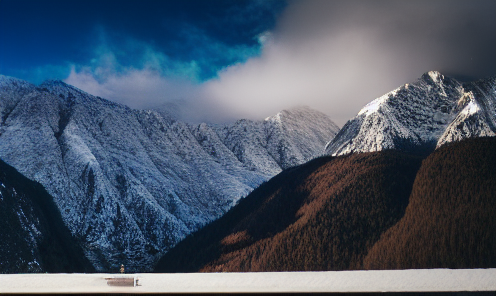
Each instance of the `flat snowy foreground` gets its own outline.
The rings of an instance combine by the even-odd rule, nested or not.
[[[199,292],[371,292],[381,292],[385,291],[400,292],[409,291],[420,292],[443,291],[496,291],[496,269],[429,269],[425,270],[369,271],[298,272],[250,273],[200,273],[178,274],[62,274],[18,274],[0,275],[0,293],[56,292],[60,293],[123,292],[137,293],[144,292],[194,293]],[[138,287],[108,286],[106,278],[113,277],[139,278]]]

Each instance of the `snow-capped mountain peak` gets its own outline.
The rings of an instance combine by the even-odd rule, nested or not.
[[[466,137],[486,135],[494,135],[495,130],[495,77],[477,82],[463,84],[436,71],[431,71],[424,74],[415,82],[404,85],[368,103],[353,119],[349,120],[334,139],[328,142],[325,149],[327,154],[340,155],[355,152],[367,152],[388,149],[399,149],[411,151],[429,151],[447,142]],[[465,125],[471,119],[473,124]]]

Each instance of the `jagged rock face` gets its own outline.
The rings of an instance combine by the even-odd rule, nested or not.
[[[248,120],[239,120],[233,124],[215,129],[221,140],[250,170],[261,171],[270,175],[274,175],[285,169],[305,162],[323,153],[323,145],[327,140],[323,136],[328,132],[333,138],[340,129],[325,115],[306,107],[298,107],[289,110],[285,110],[260,122],[256,122]]]
[[[455,118],[448,126],[443,134],[438,140],[437,147],[450,142],[459,141],[465,138],[475,137],[492,136],[496,136],[496,77],[464,84],[465,94],[457,101],[457,107],[460,110]]]
[[[261,122],[240,121],[232,125],[219,127],[206,124],[192,126],[152,111],[136,110],[92,96],[61,82],[50,82],[37,86],[0,75],[0,112],[2,119],[0,130],[0,157],[27,177],[42,184],[54,198],[66,224],[76,238],[82,241],[85,254],[99,271],[115,271],[123,263],[128,271],[148,271],[159,256],[191,232],[224,213],[256,187],[286,167],[303,162],[321,153],[325,140],[334,136],[338,130],[334,124],[322,114],[304,108],[280,113],[288,120],[279,122],[268,119]],[[290,118],[301,120],[294,124]]]
[[[327,143],[325,150],[328,155],[341,155],[353,152],[370,152],[388,149],[398,149],[410,151],[431,150],[447,142],[460,140],[464,138],[496,134],[494,112],[496,103],[495,82],[494,78],[463,84],[438,72],[432,71],[425,74],[415,83],[407,84],[380,97],[367,104],[354,118],[347,122],[336,137]]]

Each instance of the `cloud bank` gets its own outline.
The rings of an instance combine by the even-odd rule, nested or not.
[[[206,91],[213,97],[237,110],[243,110],[247,116],[268,115],[291,105],[305,104],[329,114],[340,126],[355,115],[366,103],[399,86],[414,80],[427,71],[434,70],[459,78],[475,79],[496,74],[496,1],[329,1],[295,1],[282,16],[270,42],[266,46],[261,57],[252,59],[242,65],[236,65],[223,71],[218,79],[207,84]]]
[[[496,1],[454,1],[450,0],[422,1],[321,1],[305,0],[292,2],[282,14],[274,30],[256,36],[261,45],[260,54],[224,68],[214,78],[206,80],[199,79],[196,62],[175,64],[168,57],[151,48],[141,55],[143,62],[140,67],[126,67],[117,63],[112,53],[99,54],[97,65],[89,68],[75,67],[65,81],[90,93],[126,104],[135,108],[147,108],[166,102],[185,102],[183,108],[183,119],[196,121],[203,120],[222,122],[234,117],[260,119],[296,105],[307,105],[328,114],[338,125],[342,125],[359,111],[368,102],[399,86],[413,81],[425,72],[435,70],[460,79],[475,79],[496,74]]]

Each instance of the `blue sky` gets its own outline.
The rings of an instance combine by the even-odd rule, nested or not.
[[[0,5],[1,26],[0,71],[6,75],[10,75],[36,83],[40,83],[47,79],[64,79],[69,75],[71,68],[96,67],[104,55],[112,53],[116,63],[121,67],[143,67],[152,52],[162,57],[163,68],[157,69],[168,75],[193,75],[195,79],[202,81],[216,76],[217,72],[226,66],[245,61],[249,58],[260,54],[260,44],[257,36],[274,28],[277,17],[286,5],[286,1],[218,1],[214,0],[158,1],[143,0],[137,1],[124,0],[116,1],[73,0],[69,1],[46,0],[1,0]]]
[[[426,71],[436,70],[459,79],[472,80],[496,74],[496,1],[492,0],[286,0],[183,0],[179,1],[125,0],[70,0],[0,0],[0,74],[16,77],[38,84],[48,79],[59,79],[93,94],[137,108],[149,108],[166,103],[178,104],[181,117],[186,120],[219,122],[240,118],[260,119],[296,105],[308,105],[326,113],[340,125],[353,116],[369,101],[405,83],[412,82]]]

